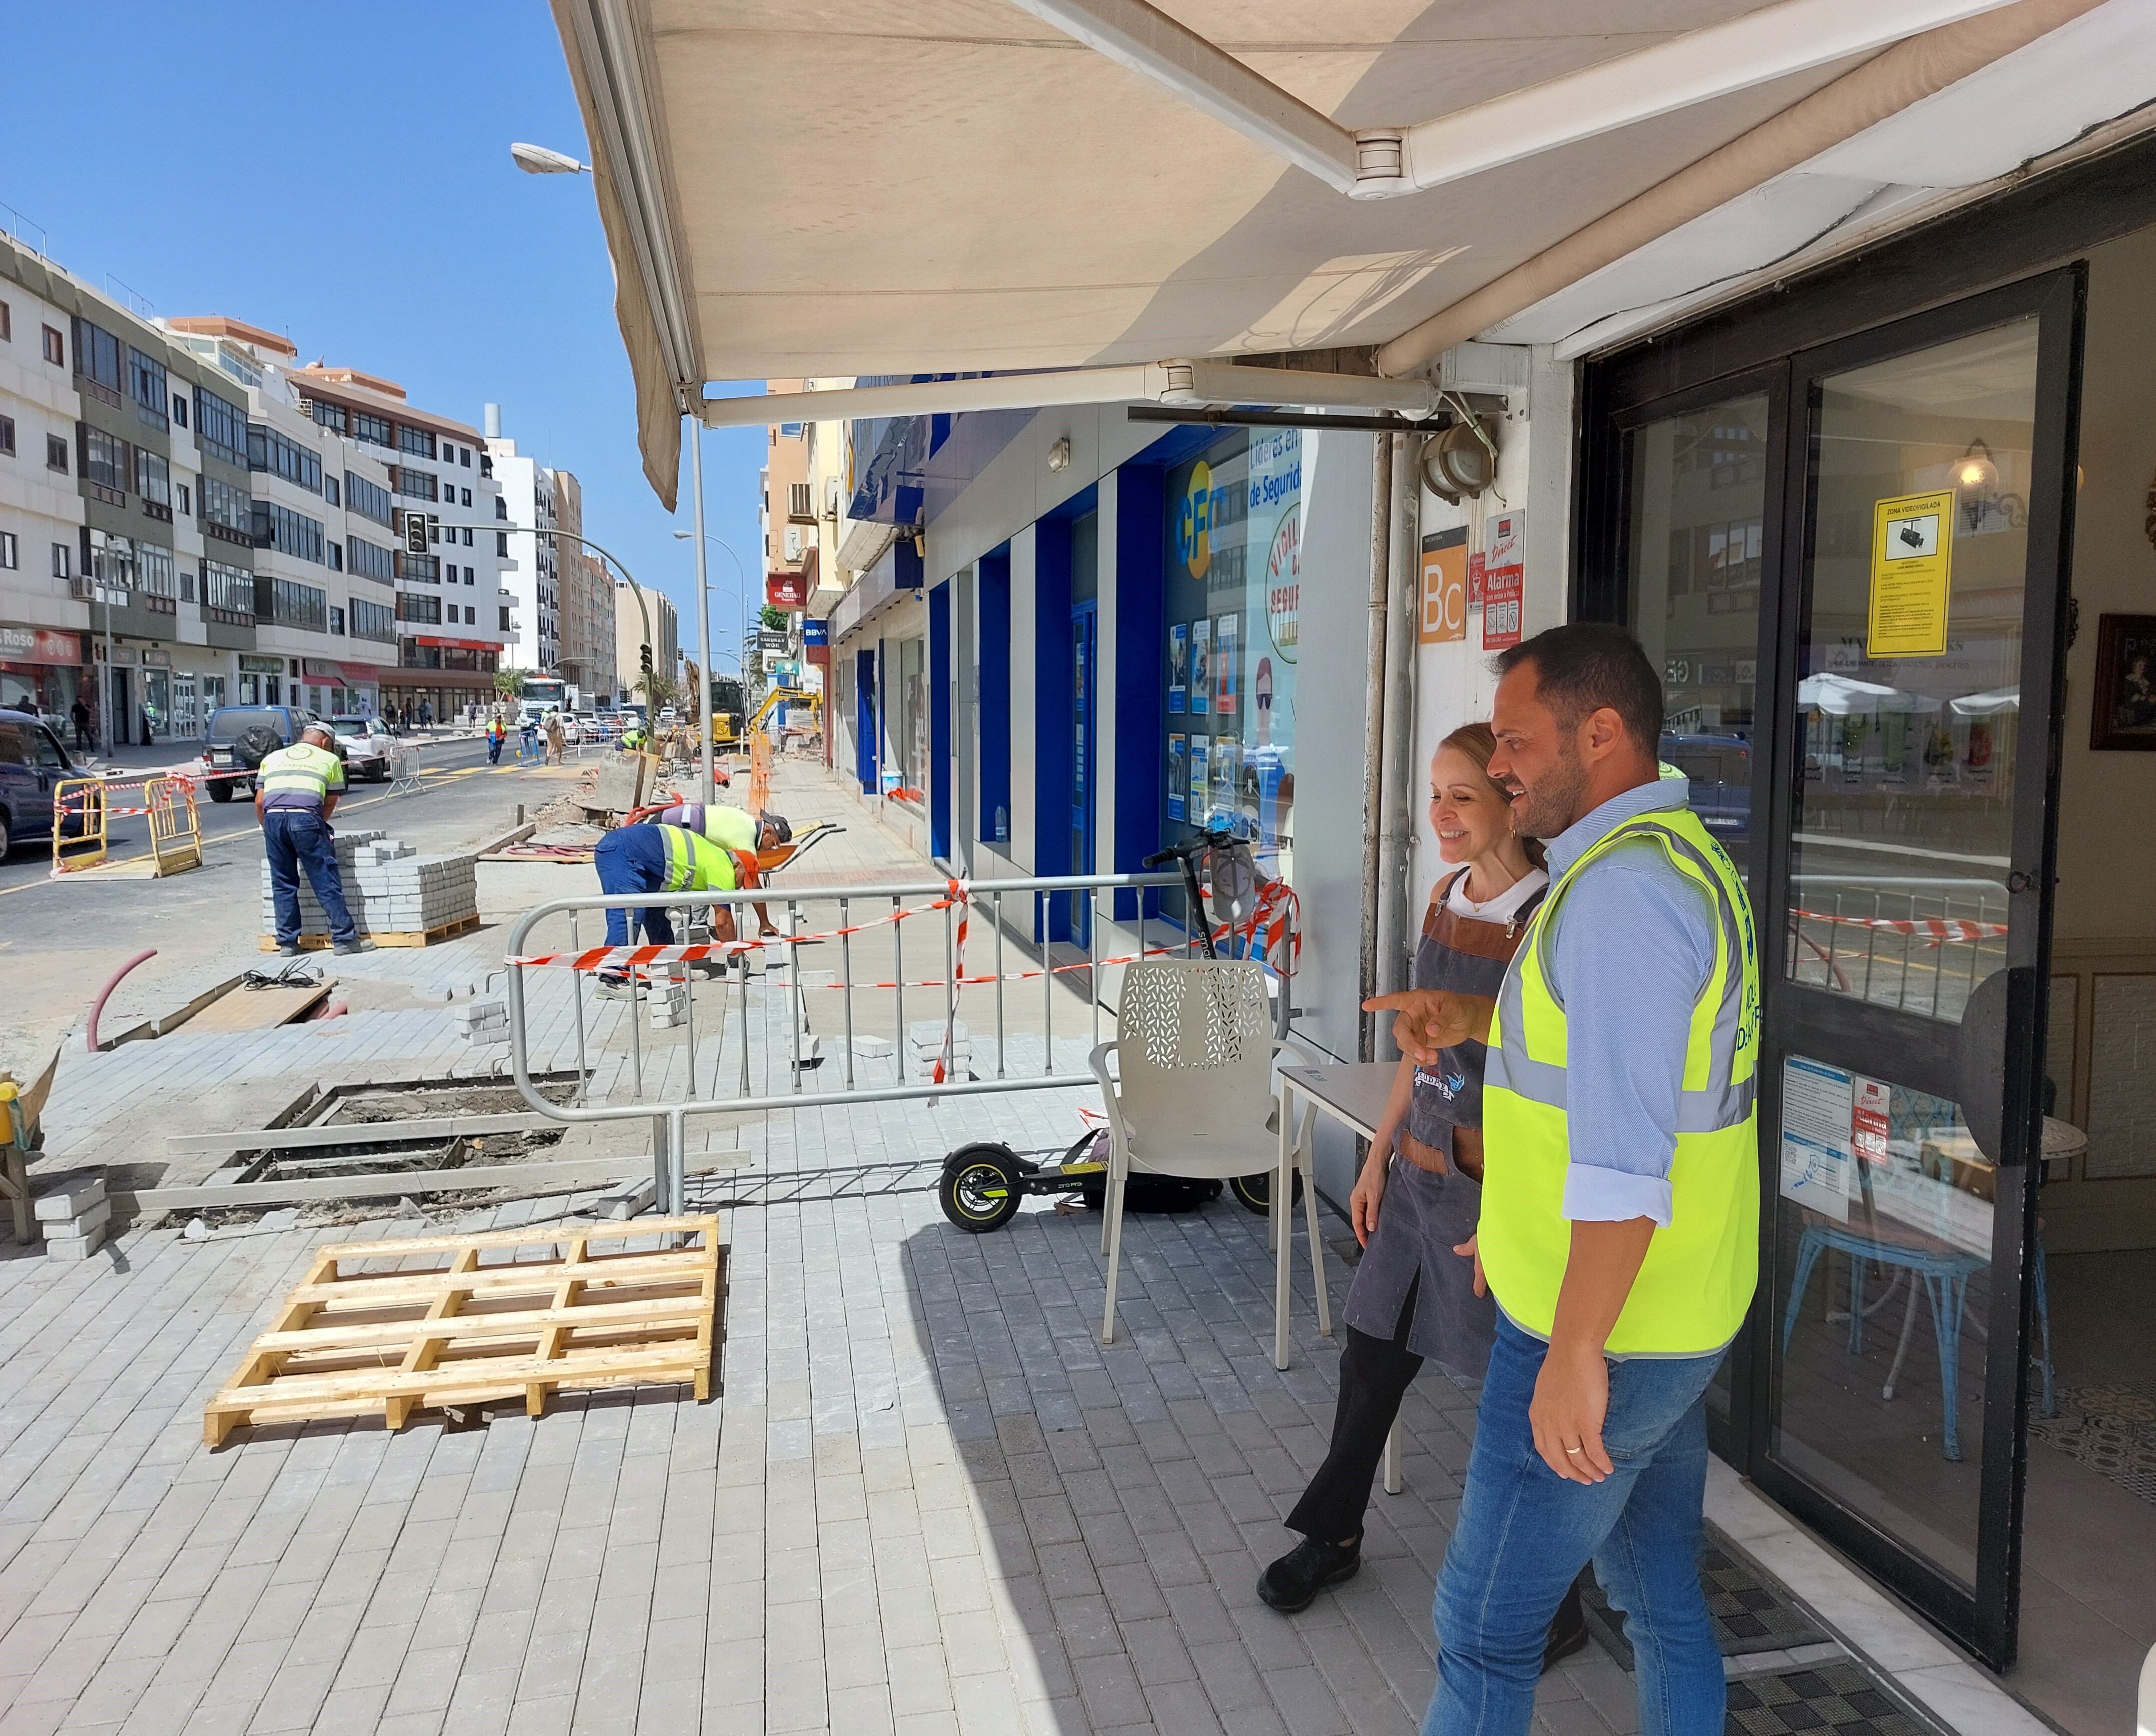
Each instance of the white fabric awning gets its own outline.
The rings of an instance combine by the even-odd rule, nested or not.
[[[1726,90],[1660,114],[1641,100],[1609,114],[1646,114],[1567,143],[1558,102],[1554,145],[1421,191],[1356,198],[1283,157],[1210,103],[1097,49],[1009,0],[947,0],[904,8],[843,0],[552,0],[584,117],[638,401],[648,475],[670,506],[679,461],[678,418],[709,380],[993,373],[1288,353],[1315,370],[1412,373],[1450,342],[1546,296],[1548,273],[1583,277],[1696,214],[1642,198],[1681,182],[1707,210],[1789,166],[1781,158],[1847,136],[2092,8],[2097,0],[2015,0],[1898,44],[1772,77],[1736,68]],[[1371,0],[1317,8],[1274,0],[1168,0],[1166,24],[1323,127],[1370,129],[1448,117],[1437,138],[1473,139],[1478,108],[1589,68],[1607,68],[1704,28],[1774,9],[1755,0],[1608,0],[1591,11],[1535,0],[1506,8],[1430,8],[1424,0]],[[1128,0],[1060,0],[1045,11],[1155,17]],[[1552,251],[1586,233],[1600,239],[1575,261]],[[1645,225],[1608,229],[1613,213],[1645,211]]]

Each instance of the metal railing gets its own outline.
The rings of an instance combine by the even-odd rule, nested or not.
[[[1958,1018],[1969,995],[1983,978],[2005,965],[2010,907],[2009,888],[2000,881],[1977,877],[1887,876],[1863,879],[1846,874],[1801,873],[1790,876],[1791,906],[1784,968],[1792,979],[1830,988],[1869,1002],[1941,1018]]]
[[[1057,1067],[1058,977],[1082,976],[1086,1007],[1062,1014],[1088,1030],[1088,1048],[1101,1041],[1101,971],[1137,958],[1196,951],[1179,876],[1163,873],[1017,877],[973,883],[941,880],[737,891],[608,895],[549,901],[522,916],[508,937],[507,983],[512,1075],[526,1103],[547,1118],[572,1124],[648,1119],[654,1128],[655,1183],[668,1212],[685,1210],[685,1124],[696,1117],[1088,1087],[1095,1082],[1082,1060]],[[629,1101],[590,1102],[593,1039],[586,993],[588,975],[628,967],[597,962],[580,918],[590,912],[657,909],[689,919],[680,946],[705,944],[696,912],[730,906],[744,935],[757,904],[786,911],[783,937],[706,960],[663,958],[635,967],[627,1007]],[[551,1102],[534,1086],[531,1055],[533,1011],[526,977],[528,971],[570,978],[579,1092],[575,1104]],[[993,1076],[946,1066],[943,1079],[908,1055],[908,991],[918,1012],[925,993],[952,1055],[961,1005],[993,1003]],[[654,1102],[646,1090],[642,981],[670,1005],[677,992],[689,1071],[686,1092]],[[831,1057],[806,1053],[808,992],[801,953],[810,943],[838,948],[835,980],[814,986],[839,996],[840,1081],[834,1090],[807,1079]],[[783,1090],[752,1088],[751,957],[762,960],[762,984],[783,991],[786,1032]],[[864,999],[889,996],[896,1081],[873,1084],[861,1078],[858,1042]],[[1040,978],[1040,1066],[1014,1066],[1011,1020]],[[696,993],[699,979],[721,989],[717,1053],[710,1060],[708,1091],[701,1078]],[[936,932],[940,973],[908,978],[906,929],[928,918]],[[536,953],[531,942],[542,926],[567,917],[567,948]],[[1135,937],[1130,952],[1102,953],[1111,922]],[[1284,1024],[1292,981],[1267,967]],[[1115,917],[1113,893],[1130,892],[1134,915]],[[728,1066],[729,1031],[738,1021],[738,1066]],[[767,1083],[779,1061],[766,1042]],[[806,919],[819,908],[832,913],[827,924]],[[889,937],[888,954],[863,937]],[[960,924],[972,925],[962,958]],[[1293,958],[1291,932],[1278,957]],[[1083,943],[1057,937],[1083,930]],[[968,1054],[980,1053],[969,1030]]]

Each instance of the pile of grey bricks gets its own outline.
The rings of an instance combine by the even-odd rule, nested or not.
[[[476,859],[470,855],[422,856],[415,845],[394,840],[380,830],[339,835],[334,840],[346,901],[360,934],[419,932],[476,919]],[[300,896],[302,935],[327,935],[329,922],[302,871]],[[263,932],[275,932],[275,902],[266,860],[260,872]]]
[[[80,1261],[96,1251],[105,1238],[111,1209],[102,1174],[60,1178],[33,1199],[33,1214],[44,1238],[48,1259],[66,1262]]]
[[[506,1000],[495,999],[470,1001],[455,1008],[452,1014],[456,1034],[466,1043],[473,1046],[488,1046],[509,1041],[511,1032]]]

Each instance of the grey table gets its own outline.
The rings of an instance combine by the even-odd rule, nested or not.
[[[1306,1102],[1366,1139],[1373,1139],[1399,1068],[1396,1061],[1339,1062],[1280,1069],[1282,1126],[1291,1122],[1294,1100],[1299,1094]],[[1397,1417],[1388,1436],[1382,1461],[1383,1487],[1389,1495],[1401,1490],[1399,1426]]]

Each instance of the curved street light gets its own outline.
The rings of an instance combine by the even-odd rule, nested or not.
[[[510,145],[511,155],[517,167],[528,174],[590,173],[589,167],[572,157],[545,146],[519,141]]]

